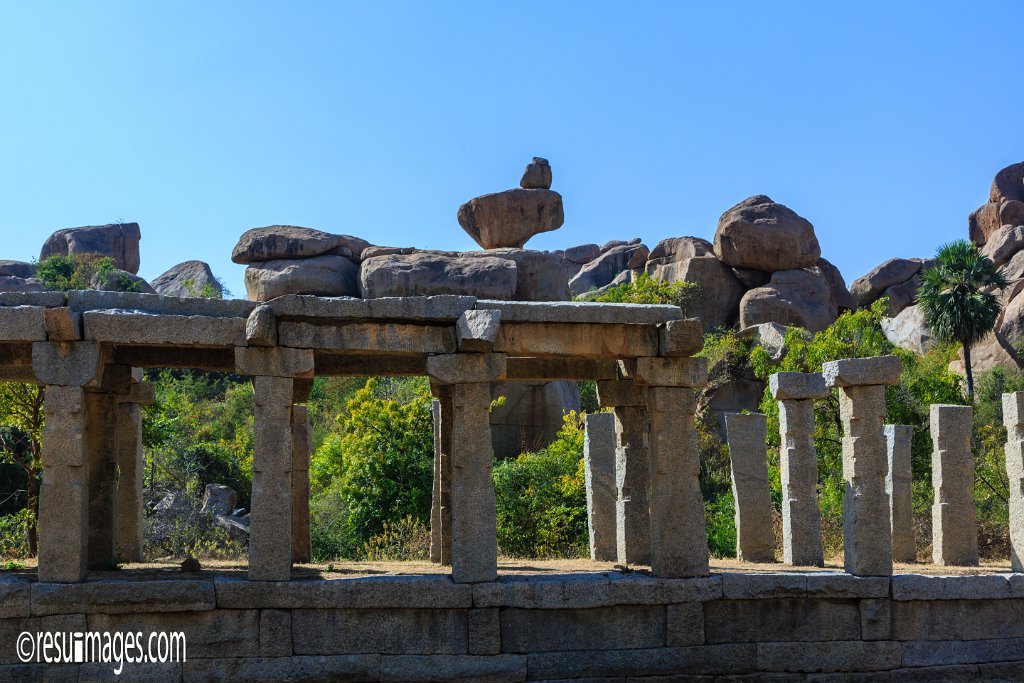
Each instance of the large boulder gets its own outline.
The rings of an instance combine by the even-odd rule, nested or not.
[[[701,289],[701,294],[688,307],[686,315],[700,319],[703,332],[709,332],[717,328],[730,326],[736,320],[739,303],[744,293],[745,289],[729,268],[712,255],[695,257],[674,265],[669,272],[662,273],[671,277],[670,282],[682,281],[697,283]]]
[[[820,274],[802,269],[775,272],[768,285],[750,290],[744,294],[739,306],[740,328],[745,329],[752,326],[770,322],[799,327],[815,332],[823,330],[836,320],[838,313],[827,282]]]
[[[982,249],[982,253],[990,258],[997,266],[1001,266],[1008,262],[1013,256],[1024,248],[1024,225],[1013,225],[1007,224],[990,234],[985,245]]]
[[[991,234],[999,229],[1003,224],[1000,217],[1000,204],[987,203],[970,214],[968,218],[968,231],[970,240],[980,247],[986,244]]]
[[[936,343],[931,332],[926,323],[924,312],[917,304],[905,308],[894,317],[882,319],[880,323],[884,336],[892,343],[900,347],[922,355],[935,346]]]
[[[888,315],[891,317],[897,316],[902,311],[914,305],[916,301],[916,295],[921,283],[921,274],[919,272],[906,281],[888,288],[881,294],[888,299]]]
[[[0,276],[11,276],[21,278],[31,278],[35,276],[36,268],[34,264],[27,262],[8,260],[0,260]]]
[[[286,294],[306,294],[330,297],[341,296],[358,296],[358,266],[347,257],[336,255],[322,255],[309,258],[274,260],[250,264],[245,273],[245,282],[248,298],[254,301],[267,301]]]
[[[565,222],[561,195],[549,189],[532,189],[516,188],[511,190],[479,196],[462,205],[458,211],[457,218],[460,225],[483,249],[490,249],[506,247],[521,248],[533,235],[558,229]]]
[[[831,292],[832,299],[840,312],[847,311],[853,311],[857,309],[857,301],[849,290],[841,273],[838,268],[826,259],[822,258],[817,261],[816,267],[828,284]]]
[[[683,237],[667,238],[658,243],[648,256],[645,266],[645,271],[655,279],[670,281],[676,279],[672,273],[678,267],[675,265],[692,258],[700,256],[713,255],[715,247],[708,241],[698,237],[684,236]]]
[[[527,165],[520,182],[520,187],[526,189],[550,189],[552,182],[552,172],[548,160],[540,157],[534,157],[532,163]]]
[[[884,262],[853,282],[849,289],[860,307],[869,305],[883,295],[884,291],[890,287],[903,283],[909,280],[920,271],[923,263],[920,259],[913,259],[893,258]]]
[[[363,251],[370,246],[365,240],[345,235],[337,235],[306,227],[283,225],[273,225],[248,230],[239,239],[232,252],[232,261],[241,264],[250,264],[260,262],[287,259],[298,259],[328,254],[342,256],[358,262]]]
[[[1024,201],[1024,162],[1020,162],[1002,169],[996,175],[991,186],[989,202],[999,204],[1007,200],[1013,200]]]
[[[45,290],[38,281],[34,279],[5,275],[0,275],[0,293],[7,292],[18,292],[22,293],[31,292],[40,292]]]
[[[568,248],[563,251],[562,255],[565,260],[581,266],[586,264],[598,257],[602,252],[601,248],[598,244],[589,243]]]
[[[363,260],[359,274],[360,290],[362,298],[439,295],[443,294],[468,295],[489,299],[513,300],[516,294],[518,269],[515,260],[487,256],[467,257],[456,254],[433,252],[416,252],[407,254],[387,254]]]
[[[98,226],[88,226],[58,230],[47,239],[40,252],[40,261],[55,255],[65,256],[73,254],[92,254],[110,257],[116,267],[132,274],[137,274],[140,266],[139,242],[141,238],[140,226],[136,223],[118,223]]]
[[[154,290],[161,295],[180,297],[190,297],[211,296],[219,299],[223,294],[223,287],[214,275],[209,265],[203,261],[191,260],[173,266],[153,280],[151,284]]]
[[[573,297],[581,295],[591,290],[602,288],[610,283],[623,271],[642,267],[646,264],[650,250],[637,239],[628,243],[619,244],[604,251],[599,257],[588,263],[570,280],[569,285],[570,292]]]
[[[550,382],[496,382],[491,385],[492,398],[506,397],[503,404],[494,406],[490,416],[492,443],[497,458],[515,457],[523,452],[534,452],[550,444],[564,424],[563,418],[566,413],[580,410],[580,396],[578,384],[572,381],[554,381]]]
[[[216,516],[224,516],[231,515],[236,508],[237,502],[237,495],[235,491],[227,485],[212,483],[206,485],[201,508],[200,513],[208,514]]]
[[[811,223],[784,205],[776,203],[766,196],[758,195],[746,199],[723,213],[719,221],[714,242],[714,250],[719,259],[733,268],[744,268],[772,272],[804,268],[815,264],[822,254]]]
[[[503,248],[478,252],[464,252],[461,256],[468,258],[499,258],[515,262],[517,270],[515,300],[522,301],[570,301],[568,278],[558,255],[552,252],[509,248]]]

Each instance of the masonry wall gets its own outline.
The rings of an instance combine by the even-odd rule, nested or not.
[[[1024,681],[1024,575],[859,578],[844,574],[787,572],[776,574],[727,574],[697,579],[663,580],[636,574],[600,574],[517,577],[472,586],[453,584],[448,576],[362,578],[281,583],[220,579],[95,581],[79,584],[42,584],[15,578],[0,581],[0,680],[114,681],[110,665],[55,666],[18,664],[14,643],[20,631],[185,631],[188,659],[184,664],[126,664],[117,681],[419,681],[452,680],[509,681],[586,679],[590,681],[928,681]]]

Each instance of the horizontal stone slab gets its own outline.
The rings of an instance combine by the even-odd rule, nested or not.
[[[245,326],[246,318],[220,318],[198,315],[184,315],[152,314],[121,310],[93,310],[83,314],[85,339],[122,344],[154,345],[219,346],[244,346],[246,342]]]
[[[0,292],[0,306],[22,306],[61,307],[66,305],[67,298],[65,292]]]
[[[438,354],[455,352],[457,347],[454,327],[379,322],[357,322],[338,325],[320,325],[304,322],[281,322],[278,327],[279,343],[286,347],[364,352]]]
[[[902,666],[907,667],[935,666],[1024,660],[1024,638],[1006,638],[991,640],[914,641],[902,643]]]
[[[776,643],[758,643],[756,661],[758,670],[768,672],[865,672],[891,670],[901,665],[901,649],[899,643],[876,641],[831,641],[826,642]]]
[[[861,615],[857,599],[835,600],[805,597],[801,598],[773,598],[753,600],[718,600],[704,603],[704,632],[707,643],[849,640],[861,640]]]
[[[343,297],[332,298],[303,295],[284,295],[266,303],[280,319],[361,320],[382,319],[412,321],[443,321],[454,322],[466,311],[474,309],[478,299],[470,296],[444,295],[421,297],[393,297],[370,299],[363,299]]]
[[[384,654],[468,654],[468,609],[396,609],[374,608],[370,609],[298,609],[292,611],[292,626],[293,648],[296,654],[318,655],[375,653]]]
[[[525,681],[527,674],[527,657],[509,654],[493,656],[449,655],[382,655],[380,666],[380,681],[391,683],[437,683],[445,681],[486,681],[495,683],[506,681]]]
[[[147,614],[143,617],[136,613],[96,614],[87,615],[88,630],[112,632],[142,632],[145,643],[150,633],[169,632],[181,632],[185,634],[187,659],[235,656],[240,657],[255,657],[259,655],[259,613],[255,610],[224,610],[220,609],[197,612],[163,612]]]
[[[223,608],[267,608],[290,609],[316,607],[327,609],[338,608],[468,608],[472,605],[473,587],[466,584],[455,584],[448,575],[433,576],[397,576],[282,582],[254,582],[238,579],[218,579],[214,581],[217,606]]]
[[[315,355],[315,375],[320,376],[411,376],[427,374],[427,355],[411,355],[368,353],[325,352],[317,351]]]
[[[240,299],[189,298],[130,292],[75,290],[67,293],[67,305],[79,312],[99,310],[122,309],[157,315],[168,315],[247,318],[258,303]]]
[[[646,575],[609,573],[579,574],[536,576],[506,576],[494,581],[473,586],[473,604],[477,607],[507,607],[540,609],[592,608],[619,605],[649,605],[704,601],[722,598],[722,580],[717,576],[682,579],[657,579]]]
[[[852,598],[882,598],[889,596],[889,579],[885,577],[860,577],[838,572],[783,572],[761,573],[730,573],[722,574],[723,594],[726,599],[749,599],[795,597]]]
[[[970,576],[933,576],[913,574],[896,574],[892,578],[892,600],[947,600],[998,599],[1011,597],[1011,585],[1007,574]]]
[[[594,650],[637,649],[666,646],[666,613],[663,605],[617,605],[613,606],[581,609],[544,610],[512,608],[502,609],[500,613],[502,653],[524,653],[569,650]]]
[[[796,400],[819,399],[824,398],[830,394],[830,390],[826,385],[824,377],[821,373],[781,372],[773,374],[769,377],[769,387],[772,397],[778,400]]]
[[[617,363],[613,360],[558,358],[512,358],[507,359],[506,379],[510,381],[521,380],[559,380],[566,379],[615,380],[617,376]]]
[[[828,387],[837,387],[871,385],[894,385],[899,383],[902,371],[902,364],[897,356],[879,356],[877,357],[844,359],[824,363],[822,373]]]
[[[476,304],[477,309],[489,309],[501,311],[503,323],[515,322],[530,323],[590,323],[613,324],[657,325],[672,320],[683,319],[684,315],[679,307],[670,305],[631,304],[578,302],[514,302],[487,300],[479,300]]]
[[[17,655],[16,644],[20,633],[27,632],[34,634],[41,632],[78,632],[85,631],[87,623],[85,615],[79,614],[64,614],[47,616],[4,619],[0,619],[0,643],[4,644],[0,649],[0,664],[16,664],[21,662]]]
[[[31,612],[31,584],[28,580],[13,576],[9,577],[0,577],[0,619],[29,616]]]
[[[184,683],[230,682],[241,681],[275,683],[281,681],[323,681],[361,683],[379,680],[381,656],[374,655],[298,656],[275,658],[244,658],[190,659],[182,665]]]
[[[494,347],[494,351],[506,353],[511,356],[557,356],[584,358],[631,358],[657,355],[659,343],[657,327],[649,326],[620,324],[564,323],[526,323],[508,322],[503,319]]]
[[[38,681],[48,683],[80,683],[79,666],[72,664],[52,664],[41,663],[37,664],[12,664],[0,665],[0,681],[25,682],[33,682]],[[106,676],[110,677],[110,669],[108,665]],[[180,681],[180,671],[178,677],[175,681]]]
[[[129,613],[212,610],[216,607],[216,597],[213,581],[190,579],[186,580],[158,580],[136,581],[110,580],[91,581],[74,584],[34,583],[31,588],[32,614],[39,615],[78,613]]]
[[[45,320],[45,309],[40,307],[26,306],[17,306],[13,307],[0,307],[0,339],[7,341],[42,341],[47,339]]]
[[[896,640],[975,640],[1009,638],[1024,638],[1024,600],[1018,599],[990,600],[962,599],[911,601],[891,601],[892,626],[891,639]]]
[[[573,679],[587,677],[690,675],[716,675],[749,673],[754,671],[757,648],[755,644],[728,644],[687,647],[600,651],[578,651],[528,654],[528,680]]]

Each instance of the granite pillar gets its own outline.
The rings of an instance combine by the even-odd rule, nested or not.
[[[616,541],[615,418],[612,413],[596,413],[585,415],[584,458],[590,553],[591,559],[601,561],[613,561],[617,560]]]
[[[305,405],[293,405],[291,415],[292,453],[291,485],[292,513],[292,563],[309,563],[312,558],[310,517],[310,487],[309,470],[312,445],[312,429],[310,424],[308,410]]]
[[[1009,527],[1011,568],[1013,572],[1024,572],[1024,392],[1002,394],[1003,420],[1007,430],[1007,442],[1005,448],[1006,468],[1009,484]]]
[[[890,520],[894,561],[905,563],[916,561],[916,546],[914,538],[913,521],[911,462],[913,431],[913,426],[885,424],[885,431],[887,446],[887,462],[886,491],[890,498]]]
[[[934,495],[932,519],[933,563],[940,565],[975,566],[979,563],[976,514],[973,492],[973,456],[971,446],[973,410],[971,406],[932,404],[930,412],[930,425],[933,442],[932,463],[932,479]]]
[[[772,509],[767,466],[767,420],[765,415],[757,413],[747,414],[732,413],[725,416],[734,504],[737,541],[737,558],[742,561],[757,562],[774,562],[774,536],[772,524]]]

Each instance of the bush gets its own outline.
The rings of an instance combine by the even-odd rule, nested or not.
[[[96,275],[105,282],[114,284],[116,290],[130,292],[142,291],[141,282],[134,280],[125,272],[117,268],[112,258],[95,254],[72,254],[51,256],[37,263],[35,277],[45,289],[53,291],[84,290],[92,289],[92,280]]]
[[[735,509],[734,500],[731,490],[727,490],[713,499],[705,501],[705,513],[707,533],[708,548],[711,555],[718,558],[736,556],[737,533],[735,523]]]
[[[30,557],[28,535],[29,526],[35,524],[34,513],[30,508],[24,508],[17,512],[0,516],[0,559],[6,560]]]
[[[697,283],[689,282],[666,282],[654,279],[648,273],[641,273],[635,280],[617,286],[594,298],[593,301],[611,303],[656,304],[670,304],[679,306],[686,314],[690,305],[701,296],[701,288]]]
[[[341,558],[353,558],[358,555],[359,543],[353,538],[348,525],[349,510],[346,499],[341,493],[337,485],[312,495],[310,515],[312,554],[313,562],[325,562]]]
[[[381,533],[374,536],[363,545],[361,553],[364,558],[371,561],[421,561],[429,559],[430,549],[430,531],[424,523],[409,516],[394,522],[385,522]]]

